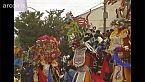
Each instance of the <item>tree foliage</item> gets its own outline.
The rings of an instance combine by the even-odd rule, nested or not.
[[[19,47],[20,46],[19,37],[15,37],[14,41],[14,45]]]
[[[44,15],[45,14],[38,11],[34,12],[27,11],[25,12],[21,12],[19,17],[16,17],[15,20],[14,25],[17,30],[18,28],[18,31],[14,29],[15,33],[17,33],[17,34],[19,38],[20,45],[23,49],[27,50],[29,46],[30,46],[34,45],[37,38],[45,34],[51,35],[55,36],[59,41],[61,37],[65,36],[64,25],[65,24],[64,19],[61,15],[64,11],[65,10],[53,10],[51,11],[46,11],[47,14],[48,15],[43,18],[45,19],[42,19]],[[62,42],[62,44],[60,46],[61,50],[64,51],[66,50],[61,49],[65,47],[66,47],[67,43],[68,42]],[[67,40],[66,36],[64,39],[63,37],[63,41],[67,41],[66,38]]]

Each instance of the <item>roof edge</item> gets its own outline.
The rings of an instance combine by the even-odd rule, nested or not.
[[[104,6],[101,6],[103,5],[100,6],[95,8],[91,10],[92,11],[94,11]],[[78,17],[85,14],[89,13],[90,11],[88,11],[86,12],[81,14],[75,17]]]

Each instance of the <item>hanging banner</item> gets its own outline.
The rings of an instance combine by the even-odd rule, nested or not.
[[[25,12],[27,9],[27,1],[25,0],[14,0],[14,11]]]

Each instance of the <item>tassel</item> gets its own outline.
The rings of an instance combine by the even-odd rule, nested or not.
[[[53,82],[52,71],[51,66],[48,71],[48,82]]]

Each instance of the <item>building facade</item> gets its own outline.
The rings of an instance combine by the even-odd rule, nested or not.
[[[96,8],[91,11],[91,13],[88,18],[89,24],[93,25],[91,26],[96,26],[97,28],[98,29],[102,31],[103,31],[103,26],[104,22],[103,15],[104,10],[104,6],[99,6],[101,7]],[[116,9],[118,9],[120,5],[120,1],[116,2],[115,4],[111,5],[106,5],[106,10],[108,13],[108,18],[106,20],[106,30],[111,28],[110,24],[115,18],[116,20]],[[86,18],[86,16],[87,16],[89,12],[85,12],[87,13],[84,13],[80,15],[79,16],[79,17]]]

